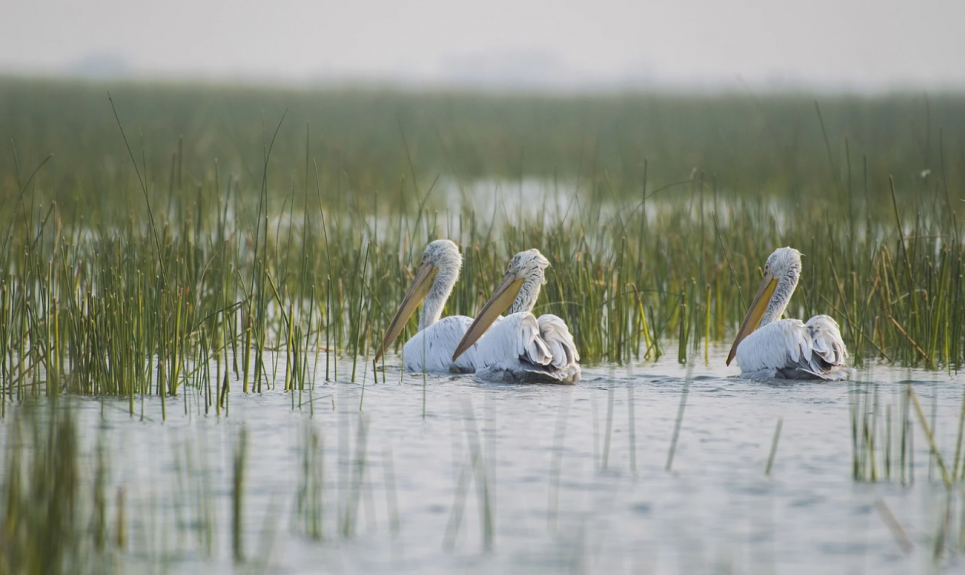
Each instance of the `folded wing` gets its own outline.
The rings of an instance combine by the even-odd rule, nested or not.
[[[537,318],[540,335],[548,347],[552,357],[551,365],[557,369],[562,370],[576,365],[580,358],[572,336],[565,322],[556,315],[546,314]]]
[[[475,370],[477,345],[471,347],[453,363],[452,356],[456,346],[472,323],[472,318],[464,316],[448,316],[420,331],[407,341],[404,346],[404,365],[406,370],[412,372],[443,373],[470,373]]]
[[[797,319],[785,319],[763,326],[740,342],[736,358],[745,377],[756,378],[815,379],[838,380],[848,379],[853,372],[845,363],[847,352],[837,324],[833,319],[825,315],[812,317],[806,324]]]
[[[538,319],[530,313],[522,312],[503,317],[494,323],[476,345],[476,374],[478,379],[485,381],[525,382],[538,383],[573,383],[579,380],[580,369],[577,363],[579,356],[569,330],[561,319],[552,315],[542,316]]]

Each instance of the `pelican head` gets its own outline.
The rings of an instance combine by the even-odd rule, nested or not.
[[[531,311],[538,297],[541,285],[545,284],[545,270],[549,265],[549,261],[536,249],[530,249],[516,254],[509,262],[505,276],[490,299],[483,307],[458,345],[453,356],[453,361],[472,346],[507,308],[511,307],[510,312],[514,313]]]
[[[752,333],[761,325],[766,325],[780,318],[788,304],[798,281],[802,267],[801,260],[802,253],[790,247],[776,249],[768,258],[764,268],[764,273],[760,287],[740,327],[726,361],[726,365],[730,365],[742,340]]]
[[[402,331],[406,323],[420,303],[429,296],[431,301],[426,303],[420,321],[420,331],[438,320],[445,302],[458,278],[462,263],[462,257],[456,244],[448,239],[440,239],[429,243],[423,253],[420,264],[414,275],[412,282],[395,315],[374,358],[375,363]]]

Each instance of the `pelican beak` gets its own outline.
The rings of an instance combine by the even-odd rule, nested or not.
[[[523,281],[512,274],[507,274],[502,282],[474,320],[455,350],[453,357],[453,362],[474,344],[512,303],[521,289]]]
[[[428,263],[424,263],[419,267],[409,288],[396,314],[392,320],[382,342],[375,355],[374,362],[377,362],[394,340],[399,336],[408,320],[429,292],[434,279],[439,269]]]
[[[726,361],[726,365],[730,365],[736,354],[737,349],[741,341],[757,329],[769,303],[778,283],[777,279],[767,271],[764,276],[759,289],[740,327]]]

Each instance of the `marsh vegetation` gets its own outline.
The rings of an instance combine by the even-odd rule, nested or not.
[[[417,395],[426,421],[426,388],[446,380],[405,377],[392,354],[373,372],[370,361],[427,241],[446,236],[462,246],[465,267],[444,313],[474,315],[498,282],[512,253],[537,246],[551,262],[537,312],[558,314],[569,324],[584,362],[614,400],[609,373],[699,365],[725,375],[721,352],[743,316],[767,255],[777,246],[793,245],[805,254],[802,281],[788,311],[789,316],[834,315],[858,369],[916,369],[919,378],[952,378],[965,359],[962,205],[965,176],[965,99],[960,96],[695,95],[657,94],[550,96],[355,90],[301,91],[209,86],[74,83],[5,78],[0,81],[0,409],[5,449],[3,550],[47,540],[48,523],[24,523],[37,501],[58,501],[69,512],[95,517],[53,554],[0,562],[0,572],[47,572],[44,561],[64,564],[70,552],[111,562],[111,545],[123,550],[132,517],[123,494],[94,467],[90,499],[81,506],[67,474],[76,468],[76,423],[57,408],[39,418],[25,414],[59,395],[93,396],[134,418],[226,417],[237,401],[253,413],[250,394],[280,392],[291,409],[312,413],[341,383],[360,386],[354,409],[364,411],[373,386],[400,382]],[[917,465],[948,489],[938,560],[962,549],[953,513],[965,471],[961,419],[958,396],[947,388],[930,396],[948,410],[943,423],[905,386],[880,396],[868,377],[832,398],[843,403],[841,448],[851,456],[836,470],[854,480],[908,482]],[[325,502],[325,435],[308,427],[294,432],[302,472],[290,524],[308,540],[353,539],[370,493],[363,488],[372,470],[357,450],[370,440],[367,420],[358,415],[339,450],[343,487],[334,515]],[[195,502],[179,512],[199,544],[190,552],[218,553],[209,529],[219,516],[234,517],[232,554],[244,562],[245,458],[263,456],[232,431],[231,472],[220,478],[235,494],[229,515],[208,508],[212,472],[185,473],[183,494]],[[457,495],[445,533],[462,524],[458,501],[478,487],[481,540],[492,544],[494,464],[469,423],[473,412],[459,409],[468,456],[453,478]],[[776,416],[760,429],[768,471],[780,472],[782,452],[793,439],[794,421],[775,429]],[[377,471],[388,486],[413,470],[385,451]],[[678,377],[665,431],[684,436],[676,403],[684,378]],[[397,534],[400,527],[386,486],[386,525]],[[34,518],[74,529],[80,519],[49,516]],[[264,537],[278,529],[265,512]],[[614,465],[595,454],[596,470]],[[604,431],[610,446],[611,410]],[[456,545],[458,529],[444,543]]]

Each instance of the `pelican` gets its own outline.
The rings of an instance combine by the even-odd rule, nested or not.
[[[806,379],[845,380],[852,376],[853,370],[845,364],[848,354],[837,324],[829,315],[816,315],[805,323],[797,319],[780,319],[786,308],[797,285],[802,267],[800,252],[790,247],[776,249],[769,257],[765,265],[762,283],[741,325],[727,359],[727,366],[736,357],[743,379]]]
[[[475,348],[468,349],[464,355],[457,360],[452,359],[454,350],[472,322],[472,318],[465,316],[450,316],[440,319],[444,305],[458,279],[462,264],[462,257],[456,244],[450,240],[440,239],[429,243],[423,253],[420,265],[415,274],[413,280],[376,353],[375,364],[402,331],[407,321],[421,302],[425,300],[421,312],[418,332],[404,344],[404,368],[411,372],[446,372],[469,373],[474,372]]]
[[[452,356],[455,361],[475,347],[476,378],[483,381],[531,383],[575,383],[580,377],[579,355],[567,326],[561,318],[548,314],[537,317],[530,313],[536,303],[541,287],[545,283],[544,270],[550,263],[537,249],[531,249],[515,255],[509,263],[503,280],[469,327]],[[511,313],[503,318],[499,315],[508,308]]]

